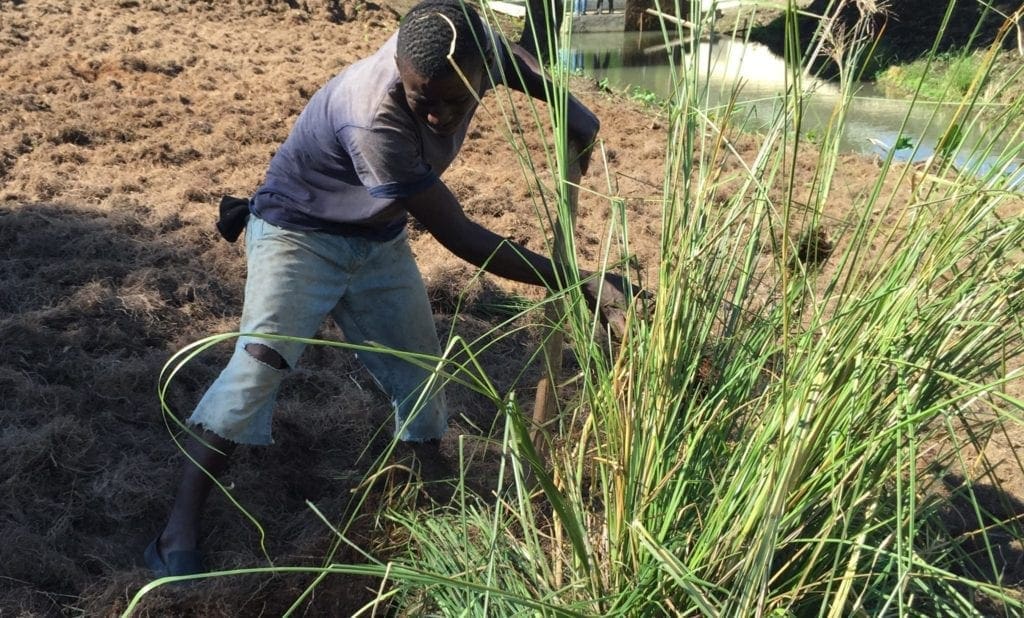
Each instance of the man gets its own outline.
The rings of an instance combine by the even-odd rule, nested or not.
[[[240,332],[312,337],[327,314],[332,315],[351,343],[373,342],[390,348],[437,356],[441,353],[426,292],[404,234],[407,215],[412,215],[441,243],[459,257],[494,274],[517,281],[556,289],[559,279],[549,259],[517,246],[468,219],[455,196],[439,178],[459,151],[480,96],[504,77],[508,86],[544,99],[544,78],[534,59],[517,47],[512,54],[472,9],[454,0],[424,0],[405,15],[398,32],[375,54],[346,68],[312,97],[283,145],[272,158],[264,183],[250,202],[246,238],[248,272]],[[159,576],[194,574],[204,570],[197,541],[201,510],[214,482],[237,444],[269,445],[272,412],[280,382],[299,359],[303,344],[255,337],[240,337],[231,360],[188,418],[202,440],[191,440],[187,448],[192,461],[187,461],[166,526],[145,551],[146,564]],[[448,415],[442,390],[425,388],[431,372],[388,354],[360,353],[360,358],[394,402],[396,438],[414,444],[436,444],[447,428]],[[600,126],[595,116],[570,96],[568,120],[571,139],[589,147]],[[622,306],[621,279],[610,275],[606,280],[591,278],[584,285],[587,299],[610,309]]]

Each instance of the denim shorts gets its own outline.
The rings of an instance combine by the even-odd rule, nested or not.
[[[246,242],[248,269],[240,332],[313,338],[326,316],[331,314],[350,344],[378,344],[392,350],[429,355],[436,363],[441,353],[427,294],[404,231],[392,240],[381,241],[358,237],[283,229],[252,215],[247,223]],[[232,358],[195,408],[189,422],[236,443],[262,445],[272,443],[271,418],[279,387],[289,369],[278,369],[256,359],[244,349],[248,343],[260,343],[278,352],[289,368],[295,367],[306,344],[243,335],[237,340]],[[358,352],[358,356],[393,403],[395,414],[395,436],[404,441],[422,441],[440,438],[447,428],[448,414],[440,379],[433,370],[390,353]]]

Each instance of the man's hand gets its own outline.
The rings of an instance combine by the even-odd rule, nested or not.
[[[603,278],[593,277],[584,282],[582,291],[589,305],[598,315],[604,325],[611,330],[613,336],[620,340],[624,337],[626,328],[626,317],[629,305],[627,298],[624,279],[620,276],[612,273],[606,273]]]

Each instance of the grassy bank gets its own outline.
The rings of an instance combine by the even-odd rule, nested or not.
[[[922,99],[932,101],[946,101],[962,99],[977,89],[981,102],[1005,105],[1012,104],[1018,97],[1018,93],[1005,85],[1012,84],[1024,71],[1024,56],[1015,51],[999,51],[993,54],[986,50],[947,52],[931,57],[918,59],[908,63],[889,66],[876,76],[877,83],[893,96],[911,97],[917,93]],[[989,74],[989,79],[976,82],[977,77]]]

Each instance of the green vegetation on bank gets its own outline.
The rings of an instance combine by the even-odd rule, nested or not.
[[[876,76],[876,82],[891,94],[909,97],[917,93],[923,100],[942,101],[958,100],[968,95],[979,76],[988,75],[989,79],[977,84],[981,100],[986,103],[1009,104],[1020,95],[1017,91],[1004,87],[1024,70],[1024,57],[1016,52],[1002,51],[993,56],[991,70],[985,70],[991,52],[985,50],[946,52],[931,58],[921,58],[908,63],[889,66]]]
[[[926,100],[939,101],[961,98],[969,92],[976,76],[984,61],[982,52],[964,53],[947,52],[933,58],[921,59],[905,65],[894,65],[884,70],[877,78],[878,84],[894,92],[907,96],[919,91],[920,96]]]

